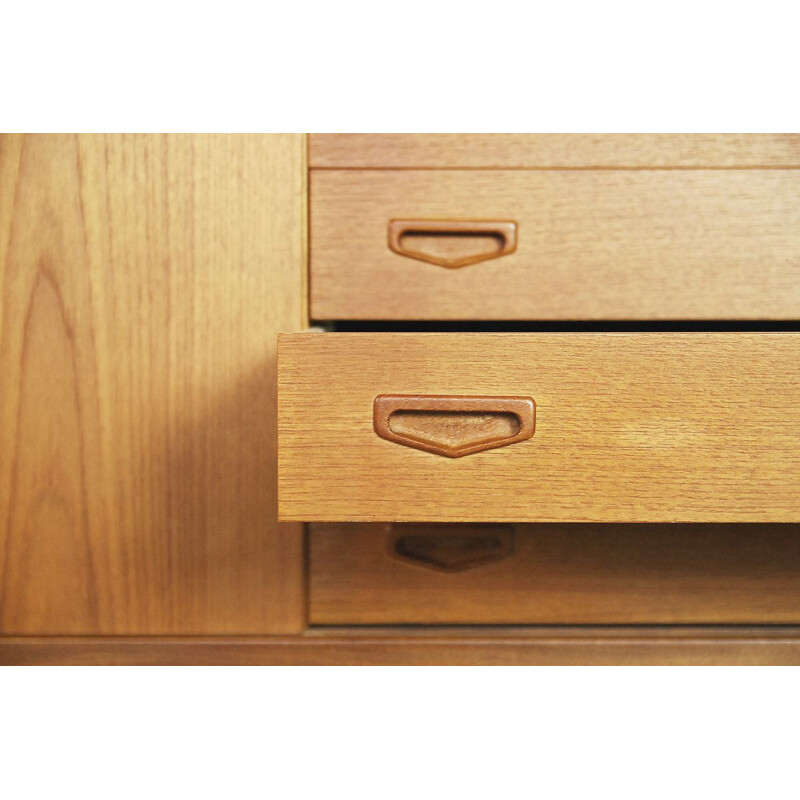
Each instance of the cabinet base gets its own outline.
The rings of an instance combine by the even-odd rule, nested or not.
[[[439,629],[422,631],[327,629],[289,637],[0,637],[0,664],[7,665],[800,665],[800,627],[708,628],[615,628]]]

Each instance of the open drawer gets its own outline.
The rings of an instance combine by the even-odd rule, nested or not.
[[[279,341],[279,512],[282,519],[320,521],[565,522],[800,522],[800,334],[730,333],[481,334],[311,333],[282,335]]]

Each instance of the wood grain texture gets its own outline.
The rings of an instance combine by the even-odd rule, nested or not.
[[[35,136],[0,139],[0,632],[7,634],[53,634],[278,633],[303,628],[302,534],[300,526],[276,524],[275,459],[275,332],[300,328],[303,312],[304,139],[299,135],[257,136],[175,135]]]
[[[800,665],[800,631],[796,628],[736,628],[720,629],[548,628],[523,632],[486,629],[479,632],[449,631],[397,634],[392,632],[347,630],[307,636],[256,638],[209,637],[205,638],[82,638],[66,637],[52,638],[0,639],[0,664],[33,665],[153,664],[158,665],[621,665]]]
[[[505,558],[459,571],[439,571],[399,558],[394,552],[395,542],[403,535],[404,525],[339,523],[310,525],[310,623],[316,625],[497,624],[800,624],[800,525],[518,525],[513,532],[513,552]],[[451,526],[430,526],[427,536],[435,539],[438,527],[446,537]]]
[[[564,168],[733,167],[800,166],[800,135],[795,133],[742,134],[735,133],[665,134],[653,133],[499,134],[439,133],[373,134],[320,133],[309,136],[309,161],[312,168]]]
[[[279,336],[279,508],[283,519],[322,521],[647,522],[800,522],[800,334],[673,334],[476,334],[324,333]],[[373,431],[373,400],[381,393],[532,396],[536,404],[536,433],[529,441],[452,460],[385,441]]]
[[[797,319],[800,306],[800,170],[662,171],[311,171],[311,315],[316,319],[544,320]],[[515,253],[453,271],[392,252],[387,233],[391,219],[517,220],[519,231]]]

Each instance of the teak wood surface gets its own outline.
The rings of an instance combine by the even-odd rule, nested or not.
[[[426,625],[483,624],[487,625],[740,624],[800,624],[800,525],[587,525],[550,524],[509,526],[512,539],[506,556],[458,571],[443,571],[397,555],[396,544],[410,526],[418,538],[434,539],[460,532],[462,526],[348,523],[310,525],[309,619],[312,625]],[[466,542],[470,533],[480,536],[480,527],[464,526]]]
[[[492,168],[496,169],[587,168],[736,168],[800,166],[800,133],[765,133],[761,134],[717,133],[672,134],[656,133],[593,133],[497,134],[468,133],[332,134],[319,133],[309,135],[309,163],[312,168]]]
[[[311,314],[315,319],[394,320],[656,320],[797,319],[800,306],[800,169],[738,170],[367,171],[311,171]],[[516,220],[516,250],[508,255],[457,269],[449,269],[395,253],[390,244],[391,222],[396,219],[437,220]],[[464,235],[465,255],[470,253],[471,237]]]
[[[275,332],[300,328],[303,321],[304,138],[300,136],[134,135],[31,135],[0,138],[0,612],[0,634],[256,634],[297,632],[304,626],[302,529],[276,520]]]
[[[653,522],[800,522],[800,334],[708,333],[510,334],[304,333],[279,336],[279,509],[283,519],[316,521]],[[529,395],[536,403],[536,434],[527,441],[453,460],[383,440],[373,430],[373,398],[383,394]]]

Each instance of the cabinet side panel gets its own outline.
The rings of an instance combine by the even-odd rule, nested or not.
[[[0,138],[0,634],[251,634],[296,632],[302,627],[302,538],[300,525],[276,523],[275,334],[302,326],[305,184],[302,135],[240,136],[198,135],[33,136]]]

